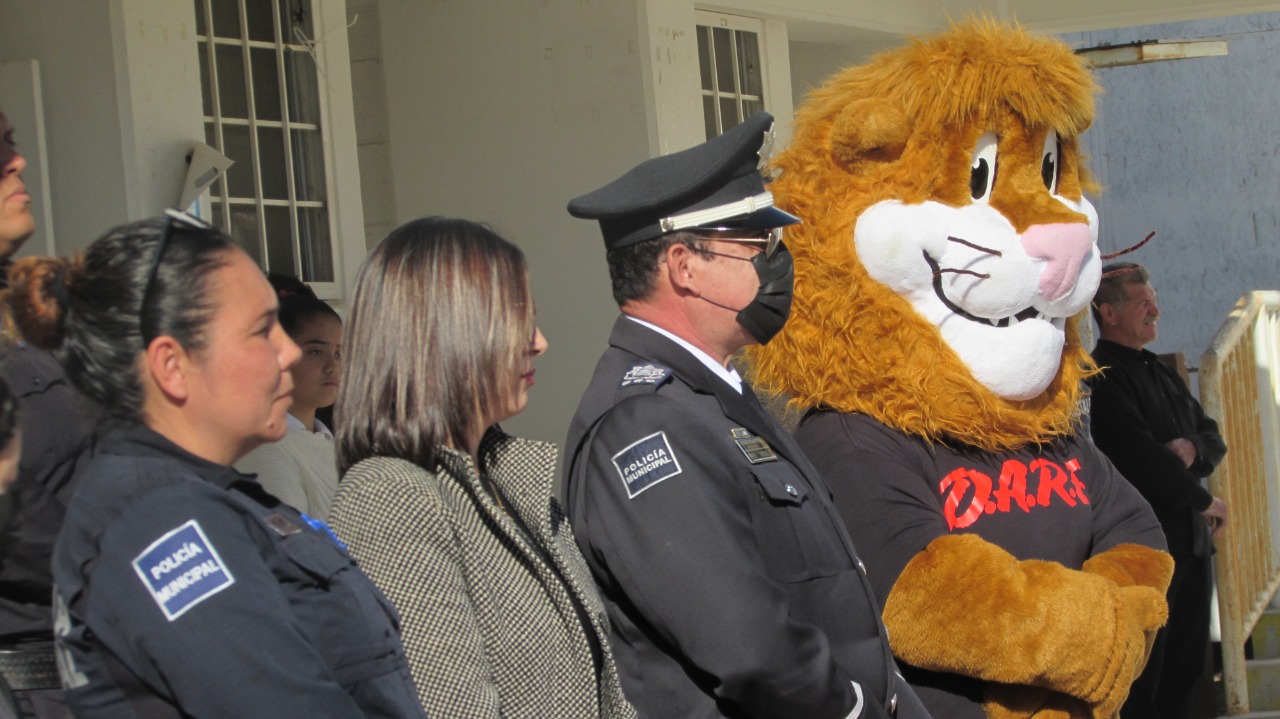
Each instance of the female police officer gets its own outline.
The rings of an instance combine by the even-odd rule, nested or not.
[[[14,268],[10,302],[19,330],[30,343],[56,348],[71,380],[113,415],[99,438],[72,502],[54,555],[55,619],[60,670],[70,706],[78,717],[122,716],[269,717],[423,717],[401,647],[395,612],[322,525],[280,502],[229,466],[256,445],[282,437],[292,384],[288,370],[300,353],[276,321],[277,297],[253,262],[225,234],[176,214],[111,229],[78,260],[27,258]]]

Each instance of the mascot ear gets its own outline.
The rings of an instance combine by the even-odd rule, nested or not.
[[[848,167],[854,167],[864,162],[892,162],[900,157],[910,133],[906,117],[900,109],[881,98],[863,98],[847,104],[833,123],[830,138],[832,155],[836,161]]]

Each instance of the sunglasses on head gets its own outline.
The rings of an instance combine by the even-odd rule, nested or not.
[[[184,212],[167,208],[164,212],[166,223],[156,247],[156,251],[149,269],[140,307],[140,311],[145,312],[151,297],[159,267],[174,227],[181,226],[188,229],[203,230],[209,230],[212,226],[202,220]]]

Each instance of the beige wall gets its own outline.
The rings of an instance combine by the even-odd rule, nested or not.
[[[500,13],[488,2],[424,2],[420,0],[383,0],[378,3],[386,100],[396,223],[433,213],[484,221],[523,248],[529,258],[540,325],[550,341],[550,352],[540,361],[529,409],[506,424],[516,434],[560,443],[617,311],[609,292],[603,247],[595,224],[569,217],[564,207],[572,196],[593,189],[650,156],[650,124],[642,65],[640,9],[634,0],[586,3],[576,0],[503,3]]]

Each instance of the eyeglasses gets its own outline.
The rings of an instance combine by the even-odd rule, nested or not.
[[[711,240],[764,245],[763,253],[766,259],[771,259],[781,245],[783,228],[763,228],[755,229],[724,227],[698,227],[690,231]]]
[[[181,211],[167,208],[164,212],[166,223],[158,242],[153,260],[148,273],[139,311],[140,315],[146,312],[152,293],[159,267],[174,227],[180,225],[188,229],[205,230],[213,229],[211,225],[191,215]]]

